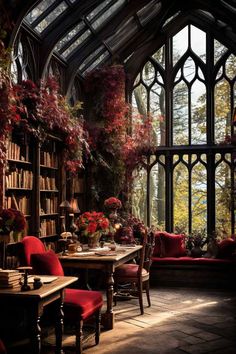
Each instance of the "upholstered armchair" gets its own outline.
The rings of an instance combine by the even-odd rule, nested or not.
[[[64,322],[75,325],[76,329],[76,353],[81,354],[82,352],[83,326],[84,322],[93,318],[95,318],[95,343],[98,344],[100,335],[101,309],[103,305],[103,300],[101,292],[97,291],[81,290],[79,289],[65,288],[64,308],[63,306],[64,314]],[[52,275],[63,276],[64,272],[60,262],[56,254],[52,251],[46,251],[46,250],[42,242],[37,238],[33,236],[25,236],[22,241],[25,264],[23,265],[29,265],[33,267],[33,273],[39,275]]]

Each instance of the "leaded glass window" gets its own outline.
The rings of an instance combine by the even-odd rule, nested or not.
[[[236,57],[226,46],[208,32],[194,24],[188,24],[177,32],[168,36],[166,42],[148,58],[134,81],[131,99],[133,108],[144,118],[151,115],[153,119],[153,128],[156,138],[156,160],[141,171],[134,181],[133,194],[134,214],[151,224],[170,231],[190,233],[196,231],[205,230],[209,233],[216,231],[219,237],[234,232],[234,209],[232,197],[232,190],[234,185],[233,170],[233,146],[225,143],[232,132],[232,116],[235,105],[236,91]],[[146,185],[146,195],[142,192]]]

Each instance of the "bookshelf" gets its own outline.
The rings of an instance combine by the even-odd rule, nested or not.
[[[61,198],[62,183],[62,173],[59,167],[59,162],[61,159],[61,154],[62,148],[60,139],[52,136],[48,136],[48,139],[44,142],[40,148],[39,189],[40,193],[39,197],[40,207],[40,238],[50,238],[56,236],[60,233],[59,224],[59,206]]]
[[[28,233],[31,227],[32,211],[32,197],[34,185],[34,160],[33,153],[31,147],[32,142],[30,138],[25,134],[17,132],[13,132],[11,137],[7,143],[7,166],[5,172],[5,208],[13,208],[21,211],[25,215],[27,222],[27,226],[26,233]]]
[[[81,212],[86,211],[86,191],[84,170],[81,170],[75,178],[68,178],[63,163],[63,143],[59,137],[49,134],[43,143],[41,143],[31,135],[21,132],[13,131],[7,145],[7,165],[4,172],[3,195],[3,208],[14,208],[19,210],[26,216],[27,224],[26,235],[33,235],[42,238],[42,240],[49,243],[57,240],[61,230],[62,220],[65,216],[60,206],[61,202],[66,199],[70,200],[73,198],[76,200]]]

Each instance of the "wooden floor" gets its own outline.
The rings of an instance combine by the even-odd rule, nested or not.
[[[152,307],[145,307],[145,314],[140,316],[137,300],[125,301],[119,301],[115,309],[116,317],[115,328],[110,331],[102,331],[99,346],[93,346],[94,342],[94,338],[90,338],[85,344],[85,354],[130,354],[134,353],[139,354],[201,354],[205,353],[212,354],[236,354],[236,293],[202,289],[168,288],[156,288],[151,290]],[[65,354],[71,354],[76,352],[73,347],[74,343],[74,336],[68,333],[63,340]],[[46,347],[43,352],[52,354],[50,347]],[[52,341],[52,337],[47,337],[44,342],[49,344]]]

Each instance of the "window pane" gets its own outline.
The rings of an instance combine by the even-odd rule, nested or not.
[[[188,28],[187,26],[183,29],[173,37],[173,65],[175,65],[179,59],[186,51],[188,47]]]
[[[159,163],[158,163],[153,166],[153,167],[151,171],[150,178],[150,188],[151,220],[151,225],[153,225],[164,230],[165,230],[165,170],[163,166]],[[160,158],[164,163],[164,156]]]
[[[231,120],[230,97],[230,87],[228,82],[224,79],[223,79],[216,84],[215,89],[215,125],[214,123],[215,131],[215,143],[219,143],[223,141],[224,141],[226,134],[230,134],[231,126]]]
[[[175,87],[173,93],[173,144],[176,145],[187,145],[189,142],[189,136],[188,109],[188,89],[186,85],[182,80],[179,84],[175,85]]]
[[[57,0],[43,0],[32,10],[31,10],[25,18],[26,21],[31,24],[45,11]]]
[[[142,81],[148,86],[153,83],[153,82],[155,78],[155,70],[152,63],[151,62],[147,62],[144,67],[142,71]]]
[[[156,84],[151,87],[150,96],[150,113],[153,118],[153,126],[156,136],[156,142],[157,146],[160,145],[165,145],[165,136],[166,132],[165,121],[165,90],[160,85]]]
[[[198,162],[192,169],[191,182],[191,187],[192,207],[191,205],[192,213],[191,217],[192,219],[192,232],[207,229],[207,176],[206,169],[204,165]]]
[[[221,238],[225,238],[231,234],[231,211],[230,213],[231,205],[231,192],[230,185],[231,187],[230,169],[228,164],[223,161],[216,168],[215,184],[216,196],[216,206],[215,204],[216,212],[216,227],[217,235]]]
[[[164,68],[165,68],[165,48],[163,45],[159,50],[155,52],[152,56],[153,59]]]
[[[91,31],[89,29],[84,32],[68,47],[61,55],[65,58],[66,58],[86,40],[90,37],[91,33]]]
[[[61,3],[38,24],[35,28],[39,33],[42,33],[52,22],[68,8],[68,6],[64,1]]]
[[[191,82],[195,76],[196,74],[196,67],[194,61],[189,56],[185,62],[183,68],[183,75],[186,80],[186,81]]]
[[[174,216],[174,229],[177,231],[188,233],[189,226],[188,223],[188,209],[189,197],[188,190],[189,178],[188,171],[185,165],[180,161],[174,169],[173,178],[173,194]]]
[[[236,74],[236,59],[235,55],[231,54],[227,60],[225,65],[225,69],[226,75],[230,80],[233,80],[235,78]]]
[[[195,52],[205,63],[206,59],[206,33],[196,27],[191,25],[190,27],[191,29],[191,47],[194,53]]]
[[[191,88],[191,114],[192,118],[191,131],[191,143],[194,144],[206,144],[206,131],[207,127],[206,120],[206,88],[204,84],[198,80],[196,80],[193,84]]]
[[[227,50],[227,48],[218,41],[216,40],[214,40],[214,63],[216,63]]]
[[[138,112],[142,115],[147,116],[147,91],[144,85],[140,84],[134,89],[133,93],[132,102],[133,106],[137,108]]]
[[[142,170],[136,171],[134,172],[133,176],[134,180],[132,194],[132,212],[134,216],[142,220],[146,223],[147,219],[146,210],[147,203],[146,205],[147,191],[147,176],[146,172],[143,168]]]
[[[82,30],[85,26],[83,22],[81,22],[77,25],[61,39],[56,45],[54,49],[58,51],[67,43],[78,33]]]

